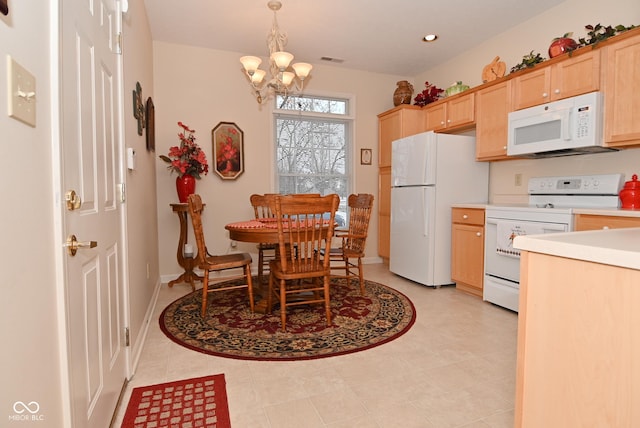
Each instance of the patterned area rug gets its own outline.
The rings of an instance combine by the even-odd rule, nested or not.
[[[287,308],[287,332],[281,332],[279,305],[269,314],[251,313],[248,307],[248,299],[245,290],[215,293],[209,296],[208,313],[204,320],[200,315],[201,291],[197,290],[171,303],[160,316],[160,328],[171,340],[187,348],[211,355],[238,359],[257,360],[299,360],[329,357],[368,349],[393,340],[408,331],[415,321],[415,308],[409,299],[401,293],[387,286],[366,280],[366,295],[361,297],[358,286],[347,286],[344,279],[333,279],[331,291],[332,326],[327,327],[323,304]]]
[[[164,427],[183,428],[204,427],[231,428],[227,399],[224,374],[215,375],[135,388],[132,393],[121,427],[126,428],[141,428]]]

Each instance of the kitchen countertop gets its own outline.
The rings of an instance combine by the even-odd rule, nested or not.
[[[623,228],[617,229],[600,230],[519,236],[514,239],[514,247],[523,250],[556,256],[592,262],[633,269],[640,270],[640,228]]]
[[[623,208],[612,209],[614,208],[606,209],[599,209],[575,208],[573,211],[574,214],[604,215],[627,217],[640,217],[640,210],[622,209]]]
[[[451,208],[459,208],[478,209],[485,209],[488,204],[486,203],[460,203],[456,204],[452,204]]]
[[[603,215],[611,216],[630,217],[640,217],[640,210],[636,210],[617,208],[573,208],[573,214]],[[450,207],[455,208],[485,209],[489,206],[512,206],[508,204],[474,203],[457,203]],[[521,206],[520,204],[516,204],[517,206]]]

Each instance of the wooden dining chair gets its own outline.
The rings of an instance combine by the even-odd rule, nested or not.
[[[358,279],[361,293],[364,297],[365,293],[362,259],[364,254],[370,218],[373,206],[374,196],[370,194],[352,194],[348,197],[349,217],[348,231],[337,230],[334,237],[341,239],[341,243],[340,247],[330,248],[330,253],[332,277],[339,278],[346,278],[348,284],[354,279]]]
[[[267,193],[269,194],[254,194],[250,196],[250,202],[254,210],[254,215],[256,220],[263,219],[275,219],[275,214],[272,208],[274,199],[277,194]],[[271,243],[257,243],[258,255],[258,278],[261,284],[266,274],[269,270],[269,264],[271,260],[275,259],[277,244]]]
[[[189,212],[192,220],[193,229],[198,249],[198,258],[197,265],[204,272],[203,281],[201,316],[205,317],[209,293],[239,289],[247,289],[251,312],[254,312],[254,300],[252,279],[251,272],[251,256],[247,253],[236,253],[221,255],[212,255],[208,253],[207,247],[205,241],[202,223],[202,212],[204,208],[200,195],[193,194],[188,197]],[[220,286],[209,283],[210,272],[217,272],[231,269],[242,269],[242,275],[234,275],[230,277],[224,277],[225,283],[226,281],[240,278],[244,279],[244,284],[225,286]]]
[[[282,330],[286,332],[286,315],[287,307],[320,303],[324,303],[326,312],[327,326],[331,325],[330,298],[330,258],[324,256],[325,249],[330,247],[334,230],[335,214],[339,204],[339,195],[332,194],[324,197],[312,196],[275,196],[274,208],[278,230],[278,256],[270,265],[269,287],[267,307],[271,309],[274,296],[280,304]]]

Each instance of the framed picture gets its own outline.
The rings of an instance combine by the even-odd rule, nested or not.
[[[243,132],[234,122],[220,122],[212,131],[213,159],[215,163],[215,171],[219,177],[225,180],[234,180],[240,176],[244,171],[244,165]]]
[[[361,151],[360,155],[361,155],[360,161],[361,165],[371,165],[372,163],[372,149],[366,148],[360,150]]]
[[[151,97],[149,97],[146,102],[146,113],[145,117],[146,123],[146,149],[149,151],[155,151],[155,108]]]

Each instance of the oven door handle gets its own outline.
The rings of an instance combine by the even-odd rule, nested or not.
[[[564,232],[568,231],[566,224],[554,223],[547,223],[540,227],[547,233],[548,230],[550,233],[557,232]],[[540,222],[528,221],[508,220],[504,219],[500,219],[486,218],[486,224],[490,224],[497,225],[499,221],[510,221],[516,223],[521,223],[525,224],[530,223],[538,223]]]

